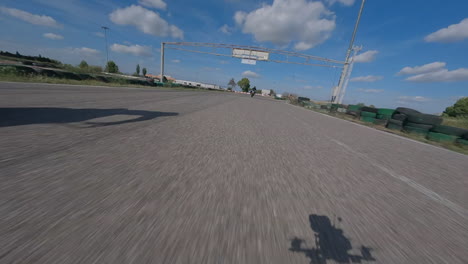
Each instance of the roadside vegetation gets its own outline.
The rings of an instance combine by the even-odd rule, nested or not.
[[[211,90],[216,91],[223,91],[225,90],[208,89],[178,84],[168,81],[164,75],[164,82],[160,82],[159,79],[155,79],[147,77],[147,69],[138,65],[134,74],[130,75],[125,75],[121,73],[117,64],[113,61],[109,61],[103,70],[102,66],[90,65],[83,59],[78,65],[64,64],[59,61],[40,56],[28,56],[22,55],[17,52],[15,54],[7,52],[0,51],[0,81],[41,83],[83,85],[127,87],[143,87],[148,88],[152,87],[178,89],[189,89],[193,91]]]
[[[468,118],[464,117],[451,117],[443,116],[443,122],[442,124],[444,125],[468,129]]]
[[[444,120],[443,124],[445,125],[463,128],[468,130],[468,97],[464,97],[462,98],[461,98],[452,106],[447,107],[442,116]]]
[[[60,61],[40,56],[30,56],[22,55],[17,52],[15,54],[7,52],[0,51],[0,81],[49,83],[60,84],[87,85],[106,86],[121,86],[144,87],[162,87],[197,90],[197,88],[184,86],[168,82],[162,83],[146,77],[147,69],[142,67],[141,71],[142,75],[140,75],[140,66],[137,64],[137,71],[133,76],[123,75],[120,71],[118,65],[113,61],[109,61],[104,68],[100,66],[90,65],[83,59],[78,65],[64,64]]]

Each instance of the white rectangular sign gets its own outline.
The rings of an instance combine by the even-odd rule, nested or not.
[[[245,64],[256,65],[256,60],[246,59],[242,59],[241,63]]]
[[[234,48],[232,52],[232,56],[234,57],[246,59],[252,59],[256,60],[267,61],[269,58],[269,53],[265,52],[252,50],[244,49],[238,49]]]

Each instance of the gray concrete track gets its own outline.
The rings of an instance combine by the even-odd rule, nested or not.
[[[265,98],[214,92],[185,91],[0,83],[0,263],[315,263],[468,263],[468,156],[416,142]]]

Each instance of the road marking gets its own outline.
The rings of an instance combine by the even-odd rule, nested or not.
[[[401,181],[407,184],[407,185],[420,192],[429,198],[445,206],[453,211],[458,214],[465,219],[468,219],[468,210],[433,191],[414,181],[404,176],[397,174],[391,170],[381,165],[376,162],[368,163],[370,164],[386,173],[392,177]],[[329,140],[340,146],[344,148],[348,151],[354,154],[367,161],[374,160],[366,155],[356,151],[346,144],[325,135]],[[298,121],[308,126],[312,126],[310,124],[298,118],[293,114],[290,115]]]
[[[397,174],[391,170],[375,162],[372,162],[371,165],[378,168],[392,177],[401,181],[402,181],[411,187],[425,195],[431,199],[447,207],[461,216],[466,219],[468,219],[468,210],[453,202],[447,199],[433,191],[414,181],[404,176]],[[344,143],[334,139],[330,138],[330,140],[346,149],[348,151],[368,161],[372,159],[366,155],[361,153],[354,150],[350,147]]]

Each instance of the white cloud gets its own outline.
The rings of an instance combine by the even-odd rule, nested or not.
[[[99,54],[100,52],[98,50],[90,48],[84,47],[80,48],[76,48],[72,49],[72,52],[78,54],[82,56],[95,56]]]
[[[231,33],[231,28],[226,24],[225,23],[222,27],[221,26],[219,30],[222,32],[222,33],[230,35]]]
[[[405,75],[420,74],[438,71],[445,69],[447,63],[443,62],[434,62],[432,63],[426,64],[421,66],[409,67],[405,67],[396,74],[398,75]]]
[[[174,63],[179,63],[182,61],[178,59],[175,59],[171,61]]]
[[[468,38],[468,18],[463,19],[460,23],[451,25],[445,28],[443,28],[433,33],[432,33],[425,37],[425,41],[428,42],[440,42],[444,43],[460,41]]]
[[[338,2],[346,6],[352,6],[354,4],[355,0],[326,0],[329,5],[332,5],[336,3],[337,2]]]
[[[156,8],[164,10],[166,9],[167,5],[163,0],[140,0],[139,2],[140,4],[145,6],[150,7]]]
[[[61,25],[56,22],[56,20],[49,16],[43,15],[38,15],[32,14],[28,12],[17,9],[12,8],[0,7],[0,12],[4,13],[22,20],[32,24],[51,27],[61,27]]]
[[[404,103],[411,102],[426,102],[431,101],[431,99],[426,97],[420,96],[401,96],[397,98],[399,99],[398,101],[399,103],[406,102]]]
[[[244,71],[242,74],[243,77],[252,78],[259,78],[260,76],[260,75],[252,71],[248,70],[249,71]]]
[[[468,69],[466,68],[462,68],[450,71],[447,69],[443,69],[439,71],[420,74],[406,78],[407,81],[416,82],[449,82],[464,81],[468,81]]]
[[[247,13],[242,11],[239,11],[235,13],[234,18],[235,22],[240,25],[243,24],[247,16]]]
[[[183,39],[183,31],[177,27],[173,25],[168,24],[159,14],[155,12],[142,7],[140,6],[132,5],[125,8],[118,9],[112,12],[109,16],[111,21],[116,24],[123,25],[130,25],[134,26],[138,29],[144,33],[156,36],[163,37],[172,36],[170,37],[176,38]]]
[[[367,93],[380,93],[384,91],[383,89],[366,89],[361,88],[357,89],[357,91]]]
[[[461,68],[451,71],[446,68],[447,64],[444,62],[433,62],[425,65],[413,67],[405,67],[396,74],[399,75],[414,75],[406,78],[407,81],[416,82],[449,82],[464,81],[468,81],[468,68]]]
[[[95,32],[94,35],[98,37],[104,38],[105,36],[105,34],[101,32]]]
[[[235,13],[234,19],[237,24],[242,27],[242,32],[248,34],[252,34],[257,41],[262,42],[271,42],[277,45],[287,45],[293,42],[296,50],[307,50],[323,42],[328,39],[335,28],[335,15],[324,6],[322,2],[317,1],[313,2],[308,2],[305,0],[274,0],[272,5],[265,4],[260,8],[248,13],[241,11]]]
[[[374,61],[376,56],[378,53],[378,51],[376,50],[369,50],[371,51],[367,51],[358,55],[354,58],[354,62],[359,63],[365,63]]]
[[[369,76],[364,76],[356,77],[349,80],[352,82],[375,82],[383,79],[385,77],[381,76],[367,75]]]
[[[132,45],[126,46],[128,45],[114,44],[111,46],[111,50],[115,52],[131,54],[137,56],[151,56],[151,48],[150,46]]]
[[[179,39],[183,39],[184,35],[183,31],[177,27],[173,25],[171,25],[170,28],[170,35],[174,38]]]
[[[62,40],[64,37],[60,35],[52,33],[45,33],[44,32],[43,37],[54,40]]]

